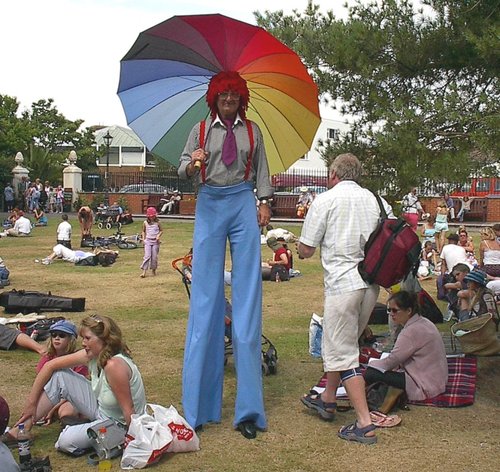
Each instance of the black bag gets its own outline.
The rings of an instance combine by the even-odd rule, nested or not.
[[[62,317],[52,317],[50,318],[42,319],[38,321],[31,323],[20,323],[20,330],[37,341],[44,341],[49,337],[50,333],[50,328],[53,324],[66,318]]]
[[[117,258],[117,254],[116,253],[108,252],[103,252],[105,253],[100,253],[97,257],[98,262],[101,266],[106,267],[111,265],[115,263]]]
[[[419,313],[420,315],[430,320],[435,324],[439,323],[443,323],[443,315],[441,311],[437,305],[434,300],[429,294],[423,289],[418,293]]]
[[[86,235],[82,237],[80,245],[81,248],[90,247],[95,247],[95,242],[94,238],[90,235]]]
[[[421,250],[421,245],[419,238],[408,224],[403,219],[388,218],[387,214],[380,197],[375,194],[380,210],[380,221],[366,243],[364,250],[364,260],[359,263],[358,269],[361,276],[368,284],[377,284],[385,288],[389,288],[404,279],[419,262]]]
[[[74,264],[77,266],[94,266],[98,265],[98,256],[94,255],[92,255],[81,259]]]
[[[370,315],[369,324],[376,325],[388,325],[388,317],[387,308],[386,304],[381,303],[377,302]]]
[[[47,311],[81,312],[85,310],[85,298],[74,298],[52,295],[51,292],[45,293],[33,291],[16,290],[0,293],[0,306],[4,307],[6,313],[27,313]]]
[[[289,272],[286,268],[286,267],[280,264],[275,264],[277,265],[272,266],[270,277],[270,281],[275,281],[277,277],[278,277],[280,281],[289,281]]]
[[[376,382],[366,386],[366,395],[368,407],[370,411],[376,411],[380,408],[384,401],[388,390],[388,385],[383,382]]]

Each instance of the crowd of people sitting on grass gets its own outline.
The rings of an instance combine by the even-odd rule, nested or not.
[[[132,415],[146,411],[146,395],[141,375],[115,321],[103,314],[84,317],[79,328],[66,319],[50,326],[50,339],[45,347],[17,330],[0,325],[0,349],[10,349],[16,346],[35,351],[42,356],[37,366],[37,374],[18,420],[1,438],[5,445],[16,445],[20,423],[29,432],[38,421],[48,425],[59,417],[64,427],[55,444],[56,449],[77,456],[86,452],[92,444],[86,429],[108,417],[125,430],[130,424]],[[387,416],[402,396],[417,401],[432,398],[444,392],[448,376],[446,353],[442,337],[435,325],[422,315],[416,291],[408,288],[414,275],[410,274],[399,289],[390,292],[386,308],[390,323],[397,326],[394,347],[385,358],[371,360],[362,375],[357,359],[351,368],[330,368],[331,378],[335,377],[325,395],[310,393],[301,398],[302,403],[324,419],[331,420],[336,416],[337,406],[331,385],[356,383],[356,389],[351,389],[353,403],[358,400],[359,386],[384,383],[388,389],[380,406],[369,414],[368,425],[361,426],[357,421],[340,429],[338,434],[341,438],[366,444],[374,444],[377,440],[373,432],[376,427],[395,426],[397,422]],[[457,233],[449,233],[446,218],[450,211],[447,201],[439,203],[434,224],[429,214],[425,219],[421,232],[424,242],[421,258],[427,274],[419,269],[420,278],[436,274],[439,292],[448,303],[449,311],[456,320],[463,321],[488,312],[498,312],[495,294],[500,281],[500,224],[481,230],[481,242],[477,259],[474,245],[465,228],[461,227]],[[262,272],[269,273],[269,280],[284,281],[294,274],[292,244],[299,238],[285,229],[268,227],[263,237],[272,254],[262,265]],[[118,252],[106,250],[89,251],[73,250],[71,246],[72,228],[67,215],[62,212],[52,253],[40,261],[46,266],[60,260],[76,264],[86,260],[107,265],[111,255],[117,258]],[[146,220],[143,225],[143,239],[146,243],[141,278],[149,268],[155,275],[162,231],[155,208],[147,208]],[[331,344],[339,338],[338,353],[344,348],[357,358],[359,329],[350,327],[348,337],[344,333],[345,326],[343,321],[334,326],[323,326]],[[90,236],[94,219],[92,209],[83,206],[77,214],[82,238]],[[29,221],[19,210],[13,228],[6,231],[6,236],[26,236],[30,234],[22,218]],[[311,257],[317,246],[310,246],[303,241],[313,241],[311,236],[301,240],[298,251],[300,257]],[[343,307],[352,305],[350,314],[355,312],[361,302],[353,302],[349,294],[343,298]],[[38,207],[37,193],[32,193],[30,204],[41,219],[44,214]],[[82,349],[76,349],[78,334],[82,339]],[[355,182],[337,176],[338,183]],[[378,289],[370,297],[375,304],[378,294]],[[370,313],[361,313],[360,317],[368,319]],[[186,266],[191,265],[192,258],[186,259]],[[317,211],[313,205],[310,212]],[[418,279],[412,282],[419,286]]]

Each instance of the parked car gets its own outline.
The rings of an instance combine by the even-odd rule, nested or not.
[[[141,183],[137,184],[133,184],[127,185],[119,189],[119,193],[145,193],[150,194],[155,193],[159,193],[163,194],[166,190],[167,191],[171,190],[166,187],[159,184],[147,183]]]

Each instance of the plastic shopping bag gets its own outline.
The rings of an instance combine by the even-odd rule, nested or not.
[[[132,469],[141,469],[158,461],[162,455],[166,453],[173,439],[170,428],[164,426],[152,416],[147,414],[133,414],[129,429],[126,436],[125,447],[121,461],[121,468],[125,470]]]
[[[164,426],[170,428],[173,438],[172,442],[168,448],[168,452],[190,452],[199,450],[199,439],[193,428],[188,423],[177,411],[175,407],[171,405],[168,409],[160,405],[148,404],[148,407],[153,411],[153,415],[157,421]]]

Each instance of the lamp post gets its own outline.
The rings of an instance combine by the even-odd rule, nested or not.
[[[106,146],[106,161],[105,184],[105,200],[104,202],[106,206],[109,206],[109,151],[111,142],[113,138],[108,129],[107,133],[103,138],[104,142]]]

